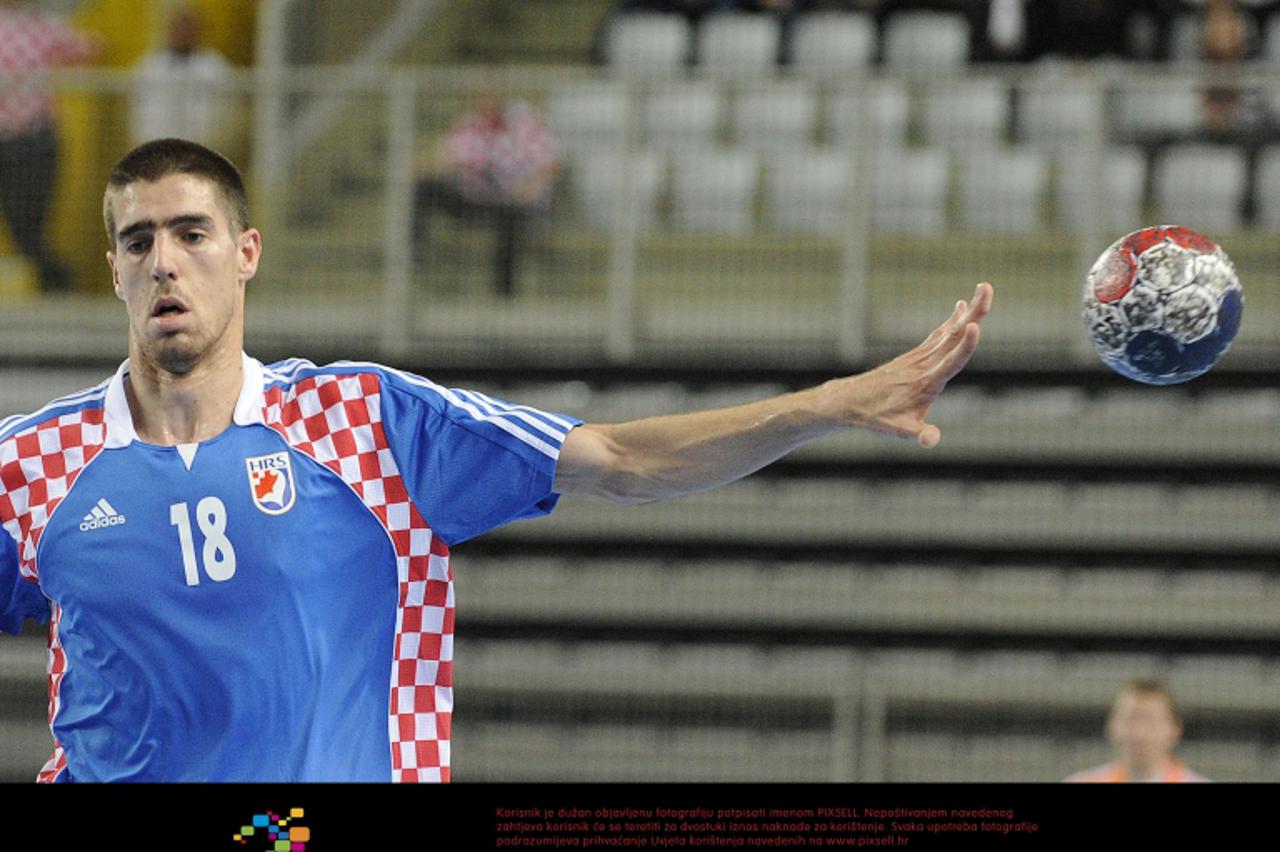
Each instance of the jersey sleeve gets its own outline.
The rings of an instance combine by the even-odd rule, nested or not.
[[[20,575],[17,545],[9,534],[0,528],[0,631],[16,634],[21,631],[24,620],[28,618],[42,623],[48,620],[48,605],[38,586]]]
[[[501,401],[474,391],[444,388],[416,376],[390,372],[383,375],[382,412],[384,431],[410,494],[433,532],[452,546],[511,521],[542,516],[552,511],[559,497],[552,489],[560,448],[569,431],[582,422],[578,419]]]

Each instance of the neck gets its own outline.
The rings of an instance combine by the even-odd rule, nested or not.
[[[1154,761],[1144,761],[1131,758],[1127,759],[1121,758],[1120,765],[1126,778],[1131,781],[1147,781],[1161,776],[1169,770],[1173,763],[1172,758]]]
[[[143,442],[166,446],[210,440],[230,427],[243,381],[241,354],[238,350],[216,358],[216,364],[204,359],[185,374],[168,372],[137,352],[131,352],[130,370],[125,387],[135,431]]]

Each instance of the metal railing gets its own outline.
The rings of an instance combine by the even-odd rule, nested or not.
[[[775,151],[738,142],[733,106],[778,80],[715,83],[717,101],[704,150],[747,152],[756,164],[746,202],[748,228],[682,227],[676,208],[684,149],[662,137],[647,110],[656,95],[677,90],[690,78],[613,82],[598,69],[287,68],[269,64],[229,75],[224,85],[246,111],[247,136],[231,144],[245,166],[266,249],[249,322],[266,347],[358,345],[362,354],[394,358],[561,359],[586,355],[623,363],[660,360],[862,363],[917,337],[980,277],[996,282],[1001,299],[980,357],[1034,365],[1091,364],[1077,309],[1081,281],[1093,258],[1118,235],[1106,154],[1123,148],[1141,159],[1133,229],[1166,214],[1155,179],[1167,146],[1204,139],[1186,98],[1222,81],[1168,68],[975,69],[958,78],[872,76],[808,81],[817,115],[800,151],[836,152],[854,163],[837,224],[806,232],[772,225],[768,178]],[[496,89],[548,111],[565,91],[612,82],[623,100],[618,137],[594,150],[562,129],[563,169],[555,204],[525,242],[534,280],[512,301],[487,294],[476,269],[488,263],[485,230],[459,225],[425,250],[413,228],[418,165],[451,121],[482,93]],[[96,200],[107,165],[130,145],[123,130],[134,85],[129,73],[77,69],[53,77],[64,106],[65,164],[57,242],[76,259],[82,293],[101,272]],[[1250,304],[1235,363],[1266,364],[1278,348],[1274,271],[1280,250],[1268,206],[1275,194],[1255,181],[1272,151],[1268,137],[1248,137],[1225,146],[1249,159],[1252,171],[1238,203],[1254,212],[1229,233],[1213,233],[1237,262]],[[41,354],[41,344],[24,331],[46,320],[49,341],[92,332],[77,345],[101,353],[99,305],[72,301],[51,311],[37,300],[15,300],[0,326],[9,332],[3,355]],[[994,83],[1004,96],[995,130],[939,129],[928,114],[936,92],[966,81]],[[1063,138],[1034,138],[1028,128],[1030,92],[1053,92],[1100,104],[1096,120]],[[602,223],[581,200],[586,158],[603,149],[615,162],[613,211]],[[912,199],[911,166],[888,168],[890,151],[933,152],[944,168],[932,199]],[[1016,192],[1030,193],[1030,222],[982,224],[981,208],[1001,205]],[[886,87],[903,92],[905,116],[896,137],[883,133],[876,94]],[[1018,190],[1000,157],[1031,154],[1040,166],[1035,185]],[[892,205],[932,204],[939,224],[909,228],[912,207],[886,217]],[[1229,83],[1280,92],[1280,76],[1259,70]],[[661,165],[657,191],[642,187],[642,160],[655,151]],[[836,102],[853,104],[854,116],[836,117]]]

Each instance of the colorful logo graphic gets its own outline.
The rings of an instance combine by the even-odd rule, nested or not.
[[[305,852],[307,844],[311,839],[311,829],[297,823],[306,816],[303,808],[291,808],[287,817],[269,811],[253,815],[249,823],[241,826],[238,832],[233,835],[232,840],[243,846],[252,845],[252,849],[268,852]]]
[[[275,515],[283,514],[291,509],[295,499],[294,479],[288,450],[265,456],[247,458],[246,461],[250,490],[254,503],[264,513]]]

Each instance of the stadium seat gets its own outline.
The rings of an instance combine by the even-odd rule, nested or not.
[[[635,193],[628,206],[635,211],[637,224],[641,231],[651,228],[655,220],[656,202],[659,196],[664,174],[664,159],[656,152],[638,152],[629,157],[617,151],[599,151],[573,157],[570,166],[570,179],[574,197],[583,220],[597,230],[606,231],[615,225],[619,214],[627,203],[627,193],[629,189]],[[628,187],[628,177],[635,181]]]
[[[1010,92],[1004,81],[997,79],[973,79],[969,80],[935,83],[929,86],[923,98],[923,137],[926,144],[954,149],[986,148],[1003,143],[1007,133],[1010,113]]]
[[[1197,692],[1206,693],[1208,697],[1224,687],[1230,687],[1233,692],[1243,697],[1248,693],[1274,689],[1269,678],[1270,672],[1262,657],[1221,654],[1177,656],[1170,660],[1168,680],[1175,693],[1191,696]]]
[[[1271,780],[1268,771],[1266,751],[1261,741],[1242,741],[1224,737],[1220,739],[1200,739],[1189,737],[1179,746],[1179,755],[1187,765],[1214,781],[1227,782],[1257,782]],[[1175,694],[1182,696],[1174,686]]]
[[[780,44],[780,27],[777,19],[771,15],[726,12],[708,16],[702,20],[697,29],[697,67],[702,72],[717,79],[732,80],[773,75],[776,71]]]
[[[975,735],[961,739],[958,745],[956,761],[959,776],[953,780],[971,782],[1052,782],[1062,780],[1057,776],[1061,773],[1062,757],[1052,735],[1041,736],[1003,732],[998,734]]]
[[[776,153],[767,160],[765,183],[766,187],[765,212],[768,225],[775,230],[792,233],[808,233],[838,235],[847,231],[853,165],[848,155],[829,149],[804,149]]]
[[[630,101],[626,85],[619,81],[594,81],[570,84],[559,87],[552,92],[548,101],[548,116],[558,142],[567,152],[578,152],[599,149],[619,150],[625,145],[628,127]]]
[[[991,600],[1001,606],[1038,606],[1058,603],[1064,593],[1066,578],[1063,572],[1052,566],[1020,567],[1005,566],[983,567],[974,573],[971,580],[971,589],[978,598]],[[1017,652],[1019,664],[1040,666],[1045,661],[1025,652]]]
[[[1271,145],[1262,149],[1258,156],[1254,186],[1256,202],[1256,225],[1267,230],[1280,232],[1280,146]]]
[[[605,42],[605,57],[608,68],[618,74],[629,77],[671,76],[682,71],[688,59],[691,43],[691,28],[686,18],[677,14],[643,13],[628,13],[616,17],[608,26]]]
[[[886,147],[895,148],[905,145],[910,115],[910,99],[908,90],[903,82],[894,80],[878,80],[851,87],[843,87],[830,93],[827,99],[826,119],[828,140],[831,145],[848,149],[858,145],[864,138],[863,122],[869,119],[871,126],[865,133],[866,140]]]
[[[1265,61],[1271,65],[1280,65],[1280,15],[1272,14],[1267,18],[1264,29],[1262,54]]]
[[[950,165],[947,153],[939,149],[906,149],[879,153],[877,158],[872,180],[873,226],[876,231],[903,234],[938,234],[946,230],[946,206]]]
[[[1105,89],[1101,80],[1081,79],[1051,75],[1029,81],[1019,91],[1016,136],[1019,142],[1048,148],[1069,149],[1105,141]]]
[[[922,598],[937,601],[954,598],[966,580],[963,573],[950,566],[908,562],[879,564],[872,569],[874,580],[887,593],[905,598]]]
[[[1098,702],[1101,718],[1105,718],[1106,708],[1118,686],[1126,680],[1137,677],[1164,677],[1167,663],[1163,656],[1154,653],[1099,651],[1064,654],[1061,670],[1063,679],[1077,684],[1082,697],[1090,696]],[[1093,604],[1100,600],[1107,600],[1111,588],[1105,584],[1095,586],[1093,579],[1095,569],[1085,569],[1077,573],[1078,597]],[[1098,616],[1098,621],[1106,625],[1106,617]]]
[[[959,740],[953,734],[904,732],[895,732],[888,737],[884,781],[893,782],[909,781],[918,783],[967,781],[958,765]]]
[[[731,113],[732,136],[735,144],[757,150],[805,148],[813,144],[817,112],[817,96],[812,84],[797,80],[751,86],[741,91],[734,100]]]
[[[710,79],[662,84],[646,98],[641,118],[641,133],[644,145],[663,150],[701,148],[709,148],[715,144],[720,123],[721,99],[718,85]]]
[[[738,150],[688,152],[673,160],[671,197],[673,224],[678,229],[724,233],[746,233],[752,230],[754,222],[753,210],[758,179],[758,163],[754,154]]]
[[[874,19],[866,13],[814,12],[800,17],[793,26],[791,49],[791,65],[796,72],[806,76],[823,78],[867,72],[875,58],[877,34]]]
[[[1183,12],[1174,15],[1169,24],[1168,51],[1170,60],[1179,63],[1198,63],[1203,57],[1204,28],[1202,14],[1195,12]]]
[[[1204,231],[1211,235],[1229,234],[1241,229],[1242,211],[1247,185],[1247,164],[1243,150],[1230,146],[1186,144],[1171,147],[1156,161],[1153,184],[1158,220],[1181,224]]]
[[[1186,136],[1200,127],[1202,111],[1202,96],[1191,79],[1173,76],[1139,78],[1127,77],[1115,93],[1113,114],[1109,123],[1113,131],[1113,141],[1127,142]]]
[[[968,60],[970,49],[970,24],[962,13],[923,11],[904,11],[893,15],[886,21],[884,35],[884,65],[889,71],[910,73],[952,71],[962,68]]]
[[[1134,229],[1136,223],[1140,222],[1146,184],[1147,160],[1140,149],[1108,146],[1105,151],[1096,175],[1089,174],[1089,170],[1099,166],[1098,160],[1079,150],[1063,150],[1056,163],[1056,193],[1058,220],[1076,234],[1092,224],[1097,225],[1101,230],[1118,236]]]

